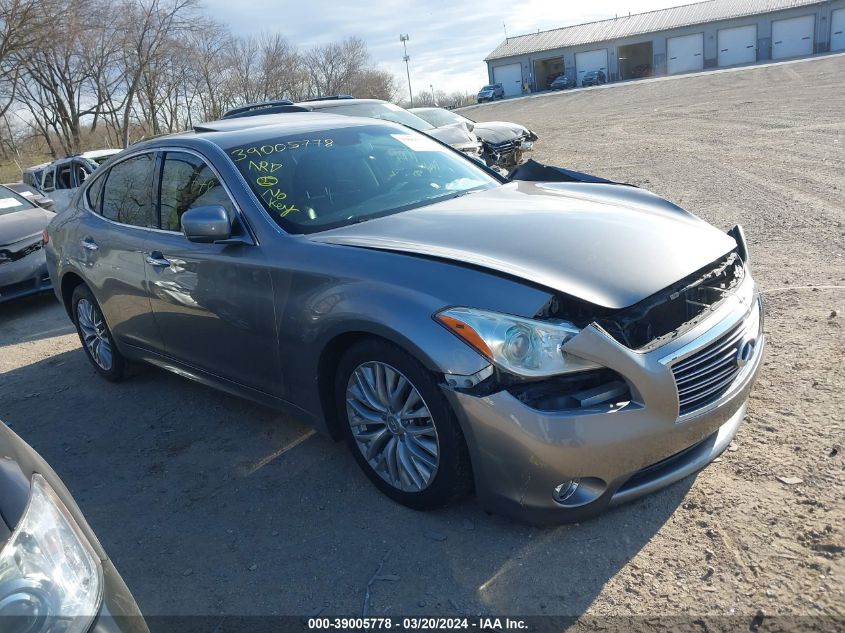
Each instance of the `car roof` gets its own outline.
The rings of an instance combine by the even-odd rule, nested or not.
[[[93,159],[100,158],[106,156],[110,156],[118,153],[122,151],[121,149],[112,149],[100,149],[87,151],[78,155],[85,158],[89,158]]]
[[[323,109],[330,109],[334,107],[338,107],[351,105],[373,103],[379,103],[384,104],[389,102],[378,99],[359,99],[355,98],[351,99],[345,98],[340,99],[327,99],[315,101],[306,101],[294,103],[295,105],[314,110]]]
[[[211,121],[197,125],[192,131],[163,136],[147,140],[132,147],[136,149],[173,145],[209,142],[224,148],[280,136],[295,134],[317,134],[343,128],[378,125],[385,126],[393,126],[405,132],[408,128],[386,120],[363,117],[337,115],[320,112],[292,112],[260,115]],[[351,100],[343,100],[347,103]]]

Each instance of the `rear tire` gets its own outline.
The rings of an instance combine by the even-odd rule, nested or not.
[[[401,504],[417,510],[428,510],[441,507],[469,493],[472,489],[472,472],[466,444],[458,422],[434,375],[412,356],[390,343],[379,339],[366,339],[348,349],[339,362],[335,382],[336,407],[344,436],[358,464],[374,485],[387,496]]]
[[[80,284],[74,289],[71,303],[73,320],[84,351],[97,372],[109,381],[117,382],[123,379],[126,367],[126,361],[115,345],[111,332],[106,323],[99,305],[88,287],[84,284]]]

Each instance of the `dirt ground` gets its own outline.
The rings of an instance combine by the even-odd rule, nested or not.
[[[0,416],[34,446],[63,477],[146,614],[361,614],[367,585],[382,566],[370,589],[369,614],[663,615],[739,617],[745,630],[763,615],[845,616],[845,479],[843,394],[845,381],[845,56],[805,62],[606,87],[505,102],[464,111],[478,120],[509,120],[526,124],[540,135],[534,158],[646,187],[688,208],[724,230],[742,222],[750,240],[755,275],[766,297],[768,353],[761,379],[751,397],[748,418],[731,448],[705,472],[583,524],[540,529],[485,514],[472,499],[438,513],[419,514],[388,501],[369,484],[345,449],[281,415],[154,369],[144,370],[118,386],[99,379],[87,363],[62,309],[49,295],[0,306]]]

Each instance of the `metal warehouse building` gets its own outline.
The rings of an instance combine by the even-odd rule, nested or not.
[[[845,50],[845,0],[709,0],[703,2],[508,38],[486,57],[490,82],[501,83],[508,96],[521,94],[524,88],[530,91],[546,90],[552,79],[564,72],[577,86],[586,72],[601,69],[609,81],[632,79],[640,76],[673,74],[773,60],[801,57],[830,51]]]

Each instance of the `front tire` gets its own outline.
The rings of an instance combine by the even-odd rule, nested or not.
[[[467,494],[472,488],[472,473],[466,444],[458,422],[434,375],[412,356],[388,342],[376,339],[367,339],[351,347],[340,360],[336,376],[335,389],[337,409],[347,443],[360,467],[378,489],[398,503],[417,510],[428,510],[441,507]]]
[[[80,284],[74,290],[72,297],[73,320],[83,348],[88,358],[98,373],[109,381],[116,382],[120,381],[124,376],[126,361],[115,345],[112,335],[106,323],[100,308],[90,289],[84,284]]]

